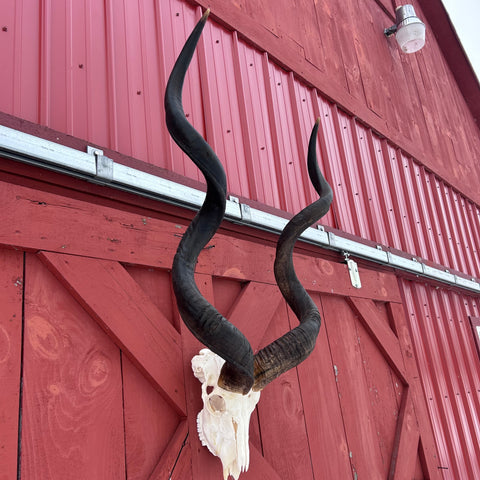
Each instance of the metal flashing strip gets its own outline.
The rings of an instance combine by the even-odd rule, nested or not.
[[[157,200],[196,210],[203,204],[205,193],[193,188],[120,164],[103,155],[103,151],[90,147],[86,153],[0,125],[0,155],[12,159],[77,177],[96,183]],[[475,278],[467,279],[451,273],[445,268],[432,268],[414,257],[408,258],[385,251],[379,246],[372,246],[328,232],[320,226],[316,228],[310,227],[300,237],[303,241],[339,252],[428,278],[480,294],[480,282]],[[282,217],[265,212],[239,202],[237,198],[231,197],[226,201],[225,220],[280,234],[288,220]]]
[[[6,127],[0,125],[0,152],[11,158],[17,158],[28,163],[42,161],[56,170],[63,169],[85,175],[96,175],[96,166],[94,158],[87,153],[83,152],[49,141]]]

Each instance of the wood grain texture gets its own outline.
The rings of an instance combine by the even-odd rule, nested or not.
[[[236,300],[228,317],[229,321],[235,325],[248,339],[254,352],[265,346],[264,341],[265,333],[271,324],[277,321],[277,312],[282,300],[281,293],[276,285],[263,284],[255,282],[250,282],[242,291]],[[282,321],[280,317],[278,321]]]
[[[259,412],[259,420],[264,456],[278,473],[281,478],[291,478],[314,479],[313,475],[306,429],[302,398],[297,372],[295,368],[286,372],[262,389],[260,401],[257,407]],[[283,300],[280,304],[261,344],[267,345],[291,329],[286,304]],[[304,363],[307,368],[312,359],[307,359]]]
[[[177,411],[182,416],[185,412],[184,389],[181,364],[181,341],[178,333],[119,263],[65,255],[54,254],[45,252],[39,255],[48,267],[72,293],[79,303],[83,306],[111,337],[136,366],[140,369]]]
[[[191,455],[191,447],[189,442],[187,442],[182,449],[176,464],[172,473],[168,480],[195,480],[192,474]],[[165,476],[161,478],[166,478]]]
[[[386,359],[405,384],[407,383],[405,369],[398,339],[389,326],[388,317],[378,309],[372,301],[363,299],[349,298],[349,303],[354,310],[365,327]]]
[[[4,214],[5,219],[0,230],[0,244],[16,246],[25,249],[51,251],[93,257],[166,269],[170,268],[180,237],[185,232],[185,226],[159,219],[151,218],[112,208],[96,206],[95,204],[11,184],[0,182],[0,200],[5,205]],[[385,301],[400,301],[395,275],[388,273],[362,268],[361,274],[363,290],[356,289],[350,284],[347,266],[342,263],[337,263],[320,258],[322,249],[304,245],[300,242],[295,250],[294,261],[299,279],[307,290],[321,293],[365,297]],[[196,268],[196,272],[243,281],[253,280],[260,283],[275,284],[273,269],[275,250],[274,243],[256,243],[225,232],[219,232],[201,254]]]
[[[122,386],[120,352],[110,339],[78,304],[37,258],[27,254],[26,265],[24,370],[21,473],[22,478],[42,480],[64,478],[89,479],[98,478],[116,480],[125,476]]]
[[[9,480],[17,477],[17,459],[20,395],[22,338],[22,313],[23,291],[23,253],[10,250],[0,249],[0,376],[1,380],[0,399],[0,480]]]
[[[126,460],[128,477],[129,480],[146,480],[160,460],[171,466],[169,472],[173,471],[174,462],[169,461],[171,455],[164,456],[169,453],[168,449],[172,436],[175,436],[179,420],[178,416],[175,411],[125,355],[122,355],[122,369],[123,387]],[[164,476],[157,476],[156,479],[168,478],[168,474],[164,472]],[[180,452],[180,447],[175,455],[174,461]]]
[[[187,448],[188,434],[188,424],[186,419],[180,421],[177,427],[170,436],[169,441],[160,459],[153,470],[150,475],[144,476],[140,478],[148,478],[148,480],[160,480],[174,478],[187,478],[187,472],[190,473],[189,477],[191,478],[191,460],[184,450],[191,451]],[[186,475],[181,477],[180,474]]]
[[[370,332],[357,317],[355,323],[358,344],[361,356],[370,408],[369,414],[376,433],[375,439],[378,443],[382,461],[379,466],[382,478],[387,478],[388,471],[395,445],[395,433],[398,427],[399,414],[404,396],[406,380],[396,375],[396,370],[392,367],[388,357],[385,353],[385,348],[380,347],[378,339],[372,336]],[[376,317],[386,323],[388,322],[388,316],[383,305],[375,308]]]
[[[175,325],[177,317],[175,313],[176,309],[176,303],[173,294],[170,271],[162,269],[147,267],[141,267],[129,265],[125,265],[125,268],[128,273],[148,296],[149,298],[162,313],[167,320],[179,331],[179,325]]]
[[[345,431],[341,426],[343,422],[339,393],[337,389],[337,376],[338,368],[333,362],[328,341],[326,325],[328,321],[334,329],[337,322],[336,318],[325,318],[320,299],[318,295],[314,295],[314,300],[319,308],[322,316],[322,324],[315,348],[308,360],[298,366],[298,372],[311,458],[312,466],[315,478],[340,479],[351,478],[353,473],[350,463],[349,448]]]
[[[327,323],[327,331],[332,358],[337,372],[337,382],[343,418],[354,476],[376,480],[385,478],[383,474],[384,469],[371,402],[367,380],[354,315],[344,298],[325,296],[322,300],[325,318],[336,318],[337,321]]]
[[[207,448],[202,446],[198,437],[197,428],[197,415],[203,406],[201,396],[201,383],[194,377],[191,366],[191,359],[204,347],[190,332],[182,321],[181,326],[183,353],[183,362],[185,385],[189,439],[191,448],[192,470],[192,475],[195,480],[222,478],[222,466],[220,460],[209,452]],[[210,303],[214,303],[214,296],[211,276],[196,274],[195,279],[199,290],[202,294]]]
[[[406,389],[400,411],[398,424],[388,477],[389,480],[407,480],[415,478],[415,470],[417,465],[419,441],[420,437],[417,423],[410,389]]]

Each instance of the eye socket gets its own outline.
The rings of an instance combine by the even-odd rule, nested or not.
[[[226,408],[226,404],[224,399],[221,396],[217,395],[212,395],[209,399],[209,403],[213,411],[215,411],[224,412]]]

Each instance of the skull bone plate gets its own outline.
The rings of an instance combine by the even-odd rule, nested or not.
[[[228,480],[229,474],[238,480],[240,473],[248,470],[249,462],[249,425],[250,417],[260,397],[260,392],[251,391],[246,395],[230,392],[219,387],[217,382],[223,365],[225,361],[220,357],[208,349],[202,349],[199,354],[192,358],[192,369],[195,376],[202,384],[202,394],[203,408],[199,413],[197,419],[198,434],[202,445],[206,446],[212,454],[219,457],[222,462],[224,480]]]

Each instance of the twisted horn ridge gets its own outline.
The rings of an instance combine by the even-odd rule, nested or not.
[[[203,138],[186,119],[182,104],[182,91],[186,73],[209,13],[208,9],[190,35],[173,68],[166,87],[165,100],[166,122],[169,133],[178,145],[200,169],[207,183],[207,193],[203,205],[187,229],[178,247],[172,266],[172,281],[179,311],[184,322],[197,339],[226,361],[222,370],[219,382],[225,389],[245,394],[250,390],[253,384],[253,354],[250,344],[243,334],[219,313],[200,293],[194,279],[194,270],[200,252],[211,239],[221,224],[224,215],[226,202],[226,178],[222,165],[214,152]]]
[[[296,366],[308,357],[314,348],[320,327],[321,319],[318,309],[296,276],[292,259],[294,244],[303,231],[324,216],[329,209],[334,196],[331,188],[319,170],[316,155],[316,140],[319,124],[319,118],[314,126],[310,137],[308,151],[308,170],[310,179],[320,198],[293,217],[285,227],[278,241],[274,269],[275,277],[282,294],[300,322],[298,326],[258,352],[254,358],[254,390],[261,390],[269,383],[283,373]]]

